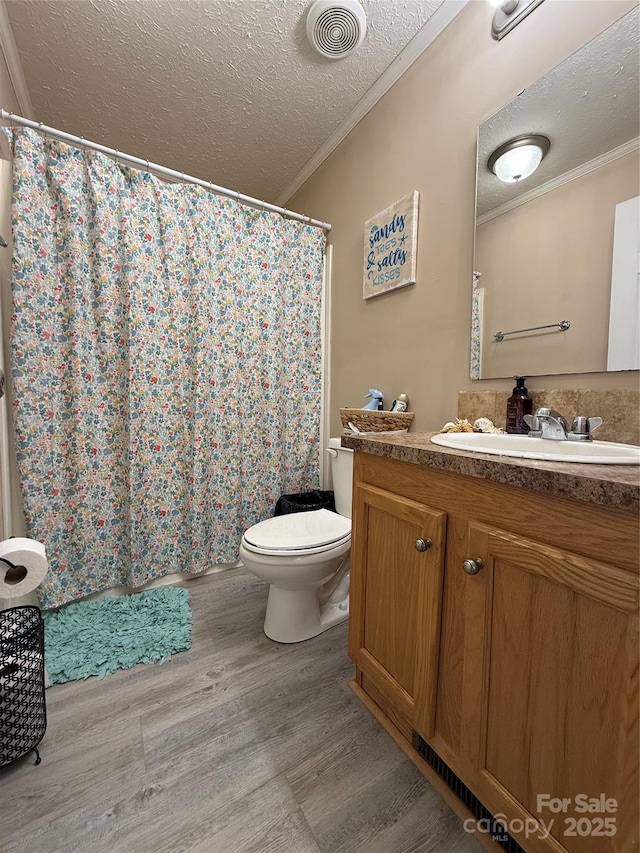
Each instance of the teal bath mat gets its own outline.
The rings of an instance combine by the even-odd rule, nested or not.
[[[45,666],[52,684],[96,676],[101,678],[120,669],[130,668],[140,663],[155,663],[167,661],[173,654],[190,648],[192,619],[188,591],[183,588],[164,587],[142,593],[70,604],[58,610],[44,613],[45,647]]]

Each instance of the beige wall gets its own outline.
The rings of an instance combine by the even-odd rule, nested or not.
[[[480,285],[484,292],[483,313],[483,349],[481,373],[483,377],[508,377],[515,373],[526,375],[606,370],[615,208],[618,203],[636,197],[640,191],[639,152],[634,152],[555,189],[477,227],[474,268],[482,273]],[[567,318],[572,325],[566,333],[546,332],[494,341],[494,332],[558,322]]]
[[[417,430],[436,429],[457,413],[458,390],[508,387],[505,380],[469,382],[470,297],[473,249],[476,132],[478,125],[521,91],[637,4],[628,0],[547,0],[501,42],[495,42],[489,33],[493,9],[486,0],[473,0],[288,202],[288,206],[334,224],[329,238],[333,245],[332,310],[331,428],[339,431],[338,406],[359,404],[368,387],[380,387],[389,403],[400,391],[409,394]],[[362,298],[362,249],[364,221],[415,188],[420,191],[418,283],[364,302]],[[639,374],[585,374],[531,379],[529,387],[602,388],[636,385]]]
[[[16,114],[20,114],[21,112],[17,97],[12,85],[6,63],[2,53],[0,50],[0,107]],[[8,144],[5,139],[4,135],[0,135],[0,159],[10,159],[10,150]]]

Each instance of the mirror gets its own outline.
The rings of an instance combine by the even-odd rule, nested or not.
[[[535,83],[480,126],[478,133],[477,190],[471,345],[471,378],[549,375],[638,368],[640,209],[639,131],[640,121],[639,13],[637,7]],[[551,144],[535,173],[513,183],[503,183],[488,166],[492,153],[509,141],[534,134],[546,136]]]

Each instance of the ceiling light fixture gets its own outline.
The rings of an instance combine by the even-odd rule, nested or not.
[[[492,36],[497,40],[501,39],[516,26],[534,9],[544,0],[490,0],[493,6],[498,6],[495,12],[492,24]]]
[[[488,168],[502,181],[509,184],[518,182],[533,174],[550,148],[550,141],[546,136],[538,134],[531,134],[514,138],[500,146],[490,155],[488,162]]]

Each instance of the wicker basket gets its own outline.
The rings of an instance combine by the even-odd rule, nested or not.
[[[414,418],[414,412],[398,412],[366,410],[354,408],[340,408],[340,415],[342,424],[345,429],[349,429],[349,421],[361,432],[388,432],[402,430],[408,430]]]

